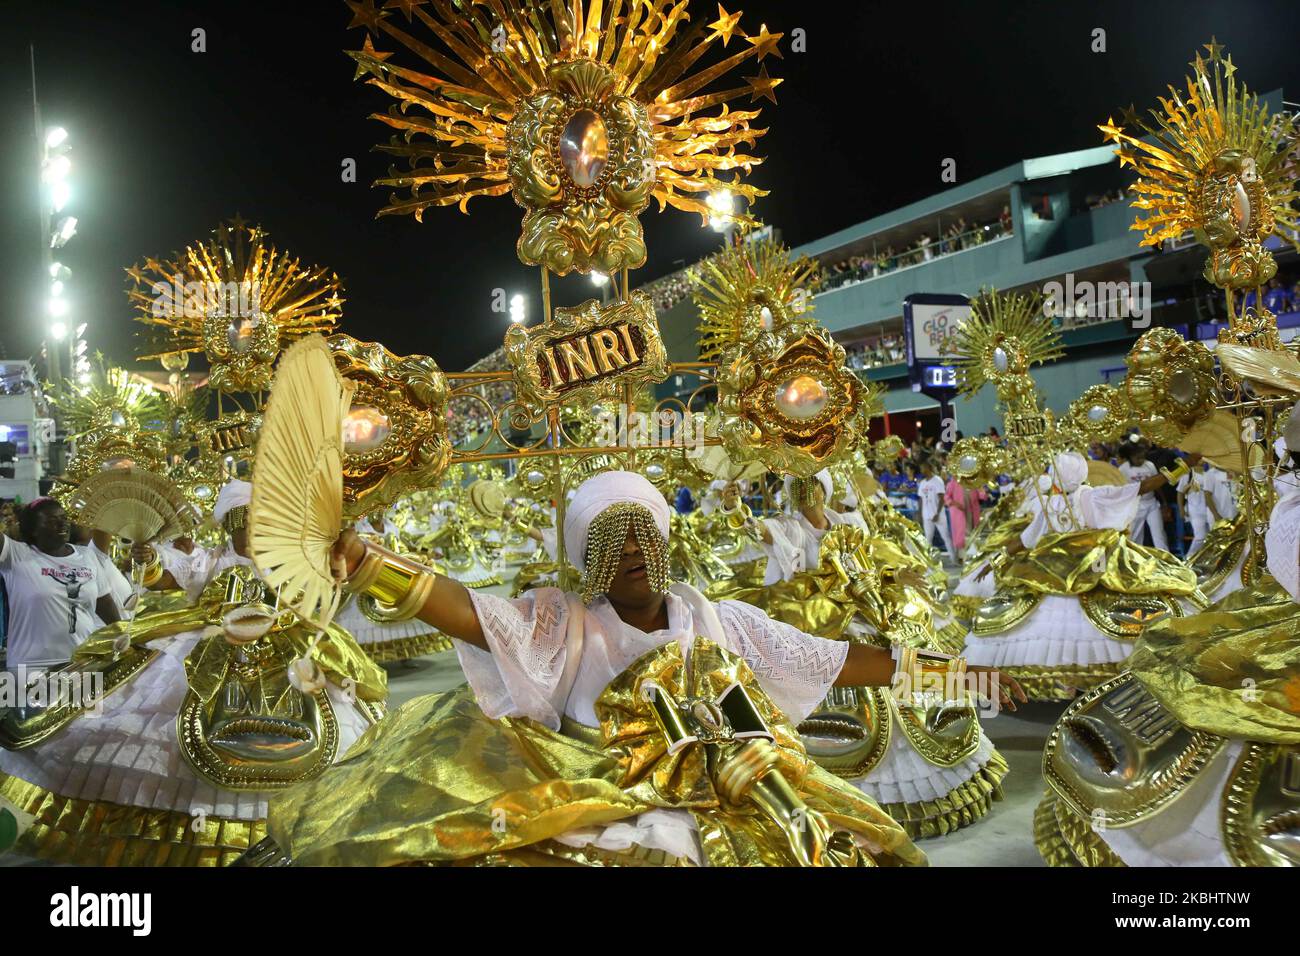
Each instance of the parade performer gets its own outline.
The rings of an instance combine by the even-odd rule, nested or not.
[[[273,807],[270,833],[280,850],[301,864],[419,862],[766,864],[771,865],[912,864],[924,861],[900,827],[860,792],[837,781],[809,760],[793,729],[838,681],[860,686],[888,684],[895,668],[888,651],[814,638],[738,602],[711,603],[689,586],[668,583],[669,510],[662,494],[638,474],[606,471],[582,483],[566,513],[565,548],[583,574],[581,595],[543,587],[512,601],[472,591],[345,534],[336,550],[347,562],[350,588],[425,596],[414,613],[452,635],[471,689],[412,701],[374,731],[363,750],[318,782],[285,794]],[[801,834],[789,828],[790,813],[798,808],[812,824]]]

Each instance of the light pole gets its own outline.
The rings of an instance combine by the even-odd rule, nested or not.
[[[71,271],[54,257],[55,251],[62,249],[77,233],[77,219],[65,211],[71,197],[70,173],[72,166],[68,133],[62,126],[45,127],[42,121],[37,91],[34,47],[30,47],[32,98],[36,153],[40,177],[40,219],[43,277],[47,290],[42,320],[45,327],[43,341],[47,376],[55,396],[59,396],[65,387],[65,349],[70,372],[81,372],[74,364],[74,356],[81,357],[85,350],[84,323],[77,326],[73,335],[69,336],[71,306],[67,293]],[[55,423],[55,435],[50,447],[50,469],[58,474],[63,468],[63,445],[57,406],[50,411]]]

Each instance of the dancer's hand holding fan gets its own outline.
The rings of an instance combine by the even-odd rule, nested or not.
[[[317,334],[296,342],[283,355],[274,379],[258,442],[248,520],[250,554],[264,581],[279,594],[281,606],[291,609],[323,633],[338,608],[341,583],[331,563],[331,551],[343,527],[343,421],[349,409],[354,386],[340,378],[326,340]]]

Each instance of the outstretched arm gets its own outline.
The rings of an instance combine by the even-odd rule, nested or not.
[[[896,669],[895,662],[890,650],[857,643],[850,645],[843,668],[833,684],[838,687],[855,686],[887,687],[892,686]],[[996,691],[1002,705],[1012,710],[1016,710],[1016,702],[1027,702],[1027,696],[1015,679],[1000,673],[995,668],[978,666],[967,666],[967,672],[988,673],[994,678]]]
[[[468,590],[457,581],[425,569],[423,573],[434,576],[433,586],[414,616],[446,634],[484,650],[490,650]],[[398,559],[406,566],[415,566],[409,559],[401,558],[386,548],[363,540],[350,528],[341,534],[334,547],[334,559],[342,564],[349,578],[358,570],[368,553],[376,553]]]

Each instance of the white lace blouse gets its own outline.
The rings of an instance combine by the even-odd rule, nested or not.
[[[557,730],[564,715],[587,726],[599,725],[593,705],[608,684],[639,657],[675,640],[688,656],[697,635],[706,637],[745,659],[773,703],[795,724],[804,719],[824,699],[844,665],[849,644],[815,637],[767,617],[761,610],[741,602],[725,601],[715,604],[687,585],[675,584],[667,596],[668,627],[649,634],[623,622],[603,595],[585,609],[577,597],[554,588],[534,589],[514,601],[476,591],[469,592],[491,653],[458,640],[455,644],[460,664],[481,708],[488,717],[524,716]]]

